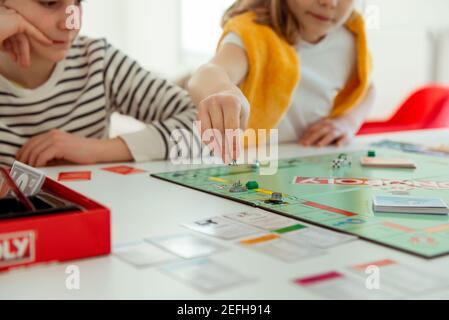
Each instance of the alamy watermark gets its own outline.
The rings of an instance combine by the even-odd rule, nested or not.
[[[67,274],[67,276],[65,282],[66,289],[71,291],[76,290],[80,290],[81,288],[81,274],[79,266],[73,265],[69,265],[65,270],[65,274]]]
[[[69,30],[80,30],[81,26],[81,10],[79,6],[73,5],[71,5],[66,7],[66,11],[65,11],[67,15],[66,22],[66,28]]]
[[[367,274],[368,275],[365,282],[365,285],[368,290],[380,290],[381,286],[380,281],[381,283],[380,269],[379,267],[375,265],[370,265],[372,266],[368,266],[365,270],[365,274]]]

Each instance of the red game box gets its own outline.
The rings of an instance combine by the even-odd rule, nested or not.
[[[14,268],[45,263],[62,262],[110,254],[111,250],[110,219],[110,213],[109,209],[66,187],[46,177],[41,196],[29,199],[37,207],[31,212],[26,212],[26,208],[19,213],[0,214],[0,271],[5,271]],[[11,205],[4,200],[0,200],[0,209],[6,210],[6,206]]]

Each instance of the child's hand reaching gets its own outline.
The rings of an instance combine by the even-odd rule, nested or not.
[[[7,53],[14,62],[25,68],[30,66],[31,62],[30,53],[30,38],[33,38],[45,45],[50,45],[54,43],[35,27],[19,14],[15,11],[0,4],[0,50]]]
[[[239,155],[238,141],[229,141],[226,138],[226,130],[245,130],[249,116],[249,104],[245,97],[241,94],[237,94],[232,92],[221,92],[223,93],[213,94],[200,102],[198,110],[198,119],[201,123],[201,133],[203,138],[206,130],[211,129],[217,130],[222,136],[217,138],[214,134],[214,139],[213,143],[208,143],[213,146],[213,150],[220,150],[222,159],[229,164],[233,160],[237,159]],[[211,141],[204,141],[207,143]]]
[[[19,151],[16,156],[16,160],[34,167],[42,167],[58,163],[70,163],[87,165],[104,162],[132,161],[132,156],[126,144],[119,138],[108,140],[90,139],[71,134],[58,130],[53,130],[46,133],[31,138]]]
[[[325,118],[318,121],[310,126],[305,132],[300,140],[300,144],[307,147],[324,147],[334,145],[340,147],[348,143],[354,137],[357,130],[350,120],[343,117],[333,119]]]

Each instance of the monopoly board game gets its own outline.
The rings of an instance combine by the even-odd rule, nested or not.
[[[367,168],[361,166],[360,159],[367,155],[367,150],[348,154],[353,164],[334,169],[332,165],[338,154],[279,160],[277,174],[269,176],[260,175],[260,168],[248,165],[234,166],[225,166],[151,175],[163,180],[283,215],[316,225],[357,236],[362,239],[393,248],[428,259],[449,254],[449,217],[428,215],[381,213],[374,212],[372,206],[373,196],[378,195],[421,197],[437,197],[449,204],[449,159],[384,149],[375,149],[376,157],[400,157],[412,160],[418,165],[416,169]],[[229,192],[237,180],[244,185],[248,182],[257,182],[255,189]],[[282,193],[282,202],[277,204],[266,202],[271,198],[273,193]]]

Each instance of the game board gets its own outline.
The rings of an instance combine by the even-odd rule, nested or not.
[[[336,169],[332,169],[332,162],[338,155],[329,155],[280,160],[277,174],[270,176],[259,175],[259,170],[247,165],[233,167],[225,166],[177,172],[154,174],[153,177],[259,208],[323,227],[358,236],[362,239],[410,253],[425,258],[434,258],[449,254],[449,217],[423,215],[374,213],[372,207],[372,199],[374,195],[397,195],[427,197],[439,197],[449,204],[449,159],[384,149],[375,149],[378,157],[399,157],[412,159],[417,163],[417,169],[391,169],[365,168],[360,165],[360,158],[367,155],[367,150],[348,154],[352,160],[352,165]],[[240,180],[244,186],[248,181],[257,181],[260,188],[239,193],[229,193],[233,183]],[[273,192],[282,192],[284,203],[278,205],[266,203]]]

